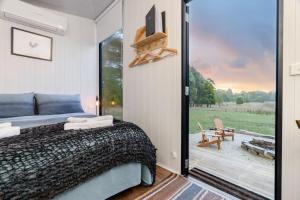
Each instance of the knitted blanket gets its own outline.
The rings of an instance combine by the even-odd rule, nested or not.
[[[72,130],[64,131],[64,123],[37,127],[22,130],[21,135],[0,140],[0,199],[6,200],[7,199],[50,199],[59,194],[81,183],[110,169],[120,165],[133,162],[142,164],[148,167],[153,177],[153,182],[155,178],[156,152],[155,148],[143,130],[131,123],[123,122],[118,122],[112,127],[91,129],[87,130]]]

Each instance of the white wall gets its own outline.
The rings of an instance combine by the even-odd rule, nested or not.
[[[291,64],[300,63],[300,0],[289,0],[284,2],[284,8],[283,51],[283,126],[283,130],[282,134],[283,138],[282,143],[282,165],[283,169],[282,174],[282,200],[299,200],[300,198],[299,182],[300,178],[300,146],[299,142],[300,140],[300,131],[297,127],[295,121],[296,119],[300,119],[300,76],[289,76],[289,68]]]
[[[58,93],[67,94],[80,93],[85,111],[90,112],[95,112],[95,97],[98,92],[98,75],[96,37],[96,28],[95,23],[91,20],[66,14],[60,13],[68,18],[69,22],[69,30],[65,36],[61,36],[31,28],[6,21],[0,19],[0,36],[1,40],[0,45],[0,93],[40,92],[47,93]],[[54,46],[53,47],[53,61],[51,62],[11,55],[11,28],[12,26],[53,37]]]
[[[123,18],[123,14],[122,13],[123,9],[122,0],[119,0],[112,8],[105,13],[105,15],[98,20],[97,21],[97,39],[99,43],[111,36],[114,33],[121,29],[122,29]]]
[[[181,137],[181,51],[181,0],[125,0],[124,5],[124,98],[124,119],[135,123],[144,129],[158,150],[157,153],[158,164],[177,172],[180,172]],[[167,26],[169,34],[169,47],[178,48],[179,55],[167,58],[158,62],[132,68],[128,67],[129,63],[134,59],[135,55],[134,49],[130,47],[134,40],[135,34],[137,29],[145,24],[145,16],[154,3],[160,11],[166,10],[167,16]],[[178,155],[176,159],[171,156],[172,152]]]

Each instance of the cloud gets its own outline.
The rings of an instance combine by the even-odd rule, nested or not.
[[[275,76],[276,66],[275,62],[276,40],[276,2],[273,0],[253,0],[249,1],[233,0],[223,1],[225,0],[202,0],[191,2],[190,49],[190,61],[193,66],[207,78],[211,78],[216,82],[216,86],[222,88],[232,88],[237,91],[246,90],[260,90],[269,91],[275,89]]]
[[[239,58],[238,58],[231,63],[231,66],[237,68],[242,69],[240,68],[245,68],[247,64],[247,62],[246,58],[241,57]]]
[[[272,50],[274,51],[276,43],[276,0],[253,0],[249,1],[237,0],[202,0],[200,1],[193,1],[191,4],[191,23],[197,29],[201,29],[211,34],[214,34],[221,37],[233,46],[238,49],[241,54],[247,55],[249,53],[258,57],[261,56],[260,52]]]

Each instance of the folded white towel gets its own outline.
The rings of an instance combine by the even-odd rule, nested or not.
[[[100,116],[91,118],[87,118],[73,117],[69,117],[67,120],[68,122],[73,123],[82,123],[92,121],[98,121],[109,120],[113,120],[113,116],[111,115],[107,115],[103,116]]]
[[[20,127],[7,127],[5,128],[1,128],[0,131],[0,139],[8,137],[17,136],[15,135],[20,135]]]
[[[68,119],[67,117],[67,122],[72,123],[82,123],[87,122],[87,118],[83,118],[73,117],[69,117]]]
[[[99,121],[108,120],[113,120],[113,116],[111,115],[105,115],[103,116],[98,116],[91,119],[94,120]]]
[[[64,126],[64,130],[71,130],[88,129],[92,129],[96,128],[112,126],[113,124],[113,120],[105,120],[99,121],[93,120],[95,121],[89,121],[81,123],[66,123]]]
[[[12,125],[12,123],[8,122],[6,123],[0,123],[0,128],[5,128],[13,126]]]

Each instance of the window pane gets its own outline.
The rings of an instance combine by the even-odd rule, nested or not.
[[[122,61],[122,51],[123,35],[121,31],[118,31],[102,43],[102,102],[102,109],[103,115],[111,114],[118,119],[122,119],[123,92],[122,83],[123,80],[122,75],[123,64]]]

